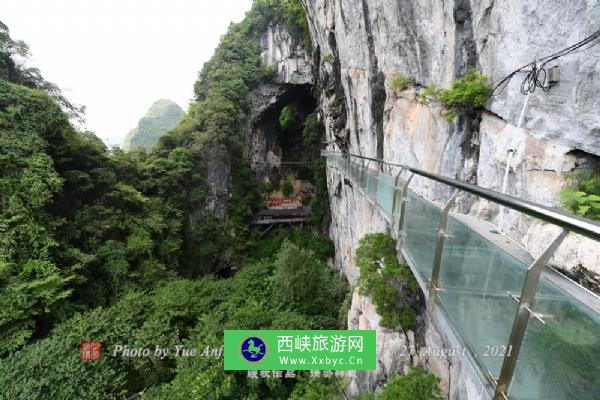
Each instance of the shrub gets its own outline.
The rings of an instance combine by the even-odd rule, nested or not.
[[[337,378],[324,378],[314,379],[307,374],[305,375],[300,375],[292,393],[288,399],[289,400],[337,400],[341,399],[341,387],[339,381],[336,385]],[[341,385],[346,386],[344,381]]]
[[[412,85],[414,84],[414,79],[408,76],[401,74],[396,74],[391,78],[390,83],[391,87],[397,94],[406,90]]]
[[[294,129],[298,126],[298,122],[296,116],[295,111],[292,105],[288,105],[282,109],[280,114],[279,121],[280,128],[284,131],[289,131]]]
[[[322,142],[325,140],[325,127],[321,121],[320,121],[316,112],[309,114],[304,122],[304,126],[302,134],[303,136],[303,143],[305,146],[320,147]]]
[[[172,280],[148,293],[139,291],[126,293],[114,305],[79,314],[55,328],[48,336],[3,359],[0,363],[0,398],[104,399],[121,398],[148,388],[145,398],[190,399],[288,398],[296,382],[278,380],[259,382],[248,380],[245,374],[223,371],[222,361],[204,357],[178,358],[170,356],[162,360],[153,357],[132,358],[109,355],[116,344],[128,344],[132,348],[157,345],[172,348],[179,343],[187,347],[222,346],[223,329],[336,329],[341,286],[334,270],[311,252],[286,242],[272,260],[265,260],[247,265],[232,278],[218,279],[208,277],[197,280]],[[98,361],[87,363],[79,360],[79,342],[84,338],[92,338],[103,342],[104,357]],[[309,232],[297,232],[310,243]],[[220,389],[220,397],[213,396]]]
[[[356,262],[362,274],[359,282],[361,294],[370,295],[377,308],[378,313],[382,316],[381,325],[394,330],[399,325],[406,330],[411,327],[416,316],[416,312],[411,305],[415,298],[417,287],[416,281],[408,267],[399,263],[396,254],[395,241],[390,236],[380,233],[366,235],[360,240],[358,249],[356,251]]]
[[[459,115],[472,115],[474,111],[484,106],[492,92],[492,88],[488,85],[488,78],[474,69],[470,69],[466,75],[454,81],[450,89],[441,88],[434,84],[425,89],[421,97],[421,104],[425,105],[432,101],[440,105],[444,108],[444,116],[449,120],[453,120]]]
[[[391,378],[383,388],[381,393],[377,395],[373,393],[364,393],[354,399],[356,400],[439,400],[443,399],[439,385],[439,379],[434,375],[426,372],[419,368],[411,368],[406,376],[398,375]]]
[[[588,172],[579,175],[576,184],[563,190],[560,197],[564,207],[580,216],[596,220],[600,220],[600,174],[593,172]]]
[[[324,56],[322,60],[323,63],[333,63],[334,59],[334,56],[332,54],[328,54]]]
[[[332,268],[320,261],[312,251],[302,249],[286,241],[274,261],[275,271],[274,276],[275,294],[280,304],[305,315],[328,317],[333,321],[331,325],[335,326],[339,302],[337,296],[339,289],[339,282]]]
[[[294,188],[292,184],[289,180],[287,180],[283,183],[282,188],[282,193],[284,197],[288,197],[292,195],[294,191]]]
[[[426,372],[419,368],[413,368],[404,376],[398,375],[393,378],[387,383],[378,399],[381,400],[439,400],[443,399],[439,385],[439,379],[434,375]]]
[[[352,305],[353,294],[353,290],[351,287],[350,290],[347,290],[346,295],[340,307],[338,319],[338,324],[341,328],[346,329],[348,328],[348,322],[347,324],[348,314]]]
[[[320,261],[326,262],[328,258],[332,257],[335,251],[334,244],[328,236],[322,235],[316,235],[308,229],[298,228],[289,228],[279,227],[270,231],[267,235],[263,236],[257,244],[256,248],[250,256],[250,260],[259,260],[265,258],[272,258],[282,247],[284,242],[288,241],[301,248],[313,251]]]
[[[276,76],[277,72],[277,66],[273,65],[264,65],[262,69],[262,80],[266,82],[270,81]]]
[[[310,53],[312,50],[312,43],[309,30],[308,19],[300,1],[298,0],[254,0],[253,4],[253,8],[265,8],[271,12],[275,18],[284,22],[293,34],[299,35],[302,39],[302,43],[306,51]]]
[[[320,158],[313,166],[314,181],[314,185],[316,192],[315,196],[310,203],[311,214],[310,221],[316,226],[320,226],[323,231],[326,231],[330,221],[330,206],[327,182],[326,162],[324,158]]]

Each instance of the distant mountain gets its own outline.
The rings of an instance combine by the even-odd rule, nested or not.
[[[160,136],[170,130],[174,128],[184,112],[177,104],[170,100],[166,99],[159,99],[149,109],[144,117],[139,120],[137,127],[130,131],[124,140],[123,149],[127,151],[133,150],[141,148],[150,149],[157,143]]]

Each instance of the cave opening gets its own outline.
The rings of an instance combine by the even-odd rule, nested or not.
[[[308,85],[301,85],[289,91],[287,96],[280,103],[276,115],[277,136],[281,150],[281,157],[282,163],[300,162],[305,161],[310,158],[312,152],[308,145],[303,139],[303,133],[306,121],[310,114],[314,113],[317,106],[317,102],[312,92],[312,86]]]
[[[263,160],[257,160],[257,164],[263,162],[267,165],[262,178],[267,185],[264,202],[264,208],[270,210],[309,210],[319,192],[317,181],[318,180],[320,153],[325,136],[325,130],[316,113],[318,103],[313,92],[313,85],[285,85],[280,88],[279,95],[272,98],[269,105],[255,122],[255,128],[266,140],[264,156]],[[277,213],[263,215],[272,219]],[[282,215],[287,220],[291,215]]]

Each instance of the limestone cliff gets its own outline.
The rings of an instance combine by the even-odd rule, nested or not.
[[[305,0],[312,31],[321,59],[319,70],[320,84],[324,89],[322,102],[330,137],[348,145],[354,153],[379,157],[465,180],[491,189],[500,190],[509,150],[516,150],[511,161],[508,189],[510,194],[551,206],[558,206],[558,193],[566,184],[566,174],[584,166],[594,165],[600,152],[600,98],[594,95],[600,87],[596,74],[600,67],[600,46],[560,59],[561,81],[547,93],[539,91],[530,96],[521,127],[517,126],[526,98],[520,91],[520,75],[516,77],[501,94],[491,99],[478,125],[467,131],[462,120],[451,124],[440,116],[439,109],[418,105],[415,90],[396,95],[388,83],[390,76],[400,73],[413,77],[421,87],[434,83],[447,86],[470,66],[478,68],[493,81],[499,80],[518,67],[583,38],[593,30],[592,24],[600,14],[600,1],[572,1],[567,8],[562,1],[528,2],[505,1],[424,3],[416,1],[371,1]],[[600,272],[600,252],[582,257],[575,250],[583,240],[572,236],[559,254],[560,264],[572,268],[578,265]],[[510,212],[508,218],[511,236],[528,244],[534,253],[539,249],[534,236],[538,238],[542,229],[526,217]],[[428,181],[416,179],[415,184],[419,191],[434,200],[444,200],[450,192]],[[464,205],[474,214],[496,222],[499,208],[485,202]]]
[[[508,194],[550,206],[559,206],[559,193],[568,183],[568,174],[579,169],[597,166],[600,153],[600,79],[600,45],[560,59],[553,64],[560,67],[560,81],[548,92],[537,91],[527,97],[519,92],[523,74],[517,74],[505,89],[489,100],[479,119],[448,122],[440,113],[440,109],[419,104],[417,97],[424,87],[435,83],[446,87],[473,66],[495,82],[527,63],[557,51],[584,38],[597,29],[600,18],[600,0],[578,0],[574,1],[456,0],[437,2],[414,0],[303,0],[315,48],[315,80],[322,94],[320,100],[331,148],[409,165],[500,191],[505,168],[509,167]],[[336,264],[354,284],[359,276],[353,256],[359,239],[366,233],[385,229],[385,224],[350,183],[331,169],[328,176],[332,216],[331,235],[336,245]],[[600,271],[600,245],[572,233],[554,257],[553,264],[572,274],[583,269],[588,282],[598,282],[597,275]],[[556,232],[556,228],[512,211],[505,214],[505,226],[510,236],[536,256]],[[407,343],[408,336],[381,329],[369,305],[355,295],[350,317],[351,326],[375,328],[386,336],[385,343]],[[383,354],[397,352],[397,345],[386,345],[387,349],[380,349],[380,368],[372,375],[353,380],[351,389],[356,392],[377,387],[390,373],[404,367]],[[459,199],[458,209],[498,224],[499,206],[467,195]],[[445,201],[450,194],[449,188],[416,177],[412,188],[433,201]],[[398,95],[389,85],[390,78],[398,73],[413,77],[416,86]],[[450,385],[450,398],[480,398],[477,389],[465,382]],[[445,382],[461,379],[456,371],[437,364],[438,373]]]
[[[274,77],[271,82],[262,84],[251,93],[250,110],[246,128],[247,135],[246,142],[247,157],[254,171],[261,177],[269,180],[271,173],[281,165],[282,159],[282,146],[276,133],[277,129],[278,118],[283,108],[295,100],[301,100],[305,103],[309,103],[309,108],[314,108],[315,104],[311,91],[314,80],[312,62],[306,50],[301,46],[300,39],[291,34],[282,23],[272,23],[268,27],[260,39],[262,62],[275,68]]]

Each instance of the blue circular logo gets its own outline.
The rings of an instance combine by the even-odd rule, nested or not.
[[[250,362],[257,362],[263,359],[267,352],[266,345],[263,340],[257,337],[249,337],[242,342],[241,349],[241,353],[244,358],[245,359]]]

